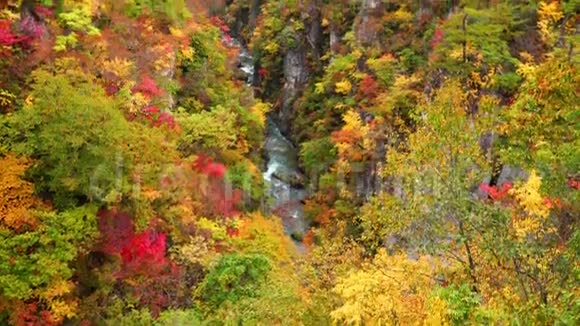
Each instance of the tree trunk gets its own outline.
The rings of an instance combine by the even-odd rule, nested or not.
[[[20,11],[21,19],[25,19],[27,16],[31,16],[33,18],[37,21],[41,21],[40,17],[38,15],[35,10],[35,0],[23,0],[20,7]]]

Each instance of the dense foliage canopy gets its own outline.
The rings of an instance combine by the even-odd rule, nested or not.
[[[349,0],[235,0],[229,1],[161,0],[0,0],[0,325],[561,325],[580,325],[580,132],[578,34],[580,3],[574,0],[413,1]],[[267,150],[274,125],[288,141],[296,174],[267,174]],[[281,196],[272,192],[276,181],[307,195],[271,209]],[[288,232],[288,217],[280,211],[296,208],[306,216],[306,232]]]

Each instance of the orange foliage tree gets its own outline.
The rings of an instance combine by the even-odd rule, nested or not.
[[[27,226],[32,226],[36,225],[36,220],[29,212],[30,209],[37,205],[37,200],[34,196],[33,184],[22,179],[23,174],[30,165],[30,161],[25,158],[20,158],[10,155],[0,158],[0,166],[3,166],[0,170],[0,225],[17,230]]]

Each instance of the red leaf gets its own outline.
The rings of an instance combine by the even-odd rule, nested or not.
[[[212,159],[204,155],[200,155],[196,160],[193,165],[194,169],[201,173],[202,173],[208,176],[220,179],[224,177],[227,169],[224,164],[212,162]]]
[[[29,38],[25,36],[18,36],[11,31],[12,22],[8,20],[0,20],[0,46],[10,46],[21,43],[27,40]]]
[[[208,184],[208,188],[202,192],[203,199],[210,214],[213,214],[227,216],[233,216],[239,213],[236,208],[242,197],[242,192],[237,189],[229,191],[226,189],[226,185],[223,181],[223,179],[227,170],[226,166],[220,163],[213,162],[211,158],[205,155],[199,155],[193,164],[193,168],[198,172],[209,177]]]
[[[259,75],[262,79],[268,76],[268,70],[262,67],[262,68],[259,69],[258,72]]]
[[[496,186],[491,186],[487,184],[484,183],[480,185],[480,190],[484,192],[489,195],[490,198],[495,201],[501,200],[506,197],[510,189],[514,186],[510,183],[505,183],[499,188]]]
[[[156,83],[151,77],[147,76],[143,76],[141,80],[141,83],[134,87],[132,90],[133,93],[139,92],[148,97],[157,96],[162,95],[163,92],[159,88]]]
[[[441,27],[442,23],[440,23],[438,27],[435,29],[433,37],[431,41],[431,45],[433,49],[434,48],[443,40],[444,34],[444,33]]]
[[[205,172],[208,176],[218,178],[223,178],[226,172],[226,168],[223,164],[219,163],[211,163],[206,166]]]
[[[371,75],[366,75],[362,80],[359,87],[359,91],[365,96],[373,98],[377,96],[378,86],[378,84]]]

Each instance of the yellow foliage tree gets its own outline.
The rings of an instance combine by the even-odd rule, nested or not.
[[[422,324],[426,317],[426,305],[428,295],[433,285],[433,269],[429,258],[424,256],[416,260],[408,258],[405,254],[388,255],[385,250],[380,250],[371,264],[345,277],[339,279],[334,291],[338,293],[343,301],[342,305],[331,313],[333,320],[338,323],[342,322],[352,325],[413,325]]]
[[[543,197],[540,193],[541,179],[534,170],[532,171],[526,183],[510,191],[514,196],[523,210],[524,214],[516,214],[512,222],[514,230],[518,238],[522,239],[530,234],[535,235],[545,234],[546,232],[555,231],[555,229],[548,226],[546,223],[549,216],[550,210]]]
[[[75,318],[78,307],[78,300],[70,294],[74,293],[75,285],[69,280],[55,280],[46,288],[38,289],[38,297],[47,304],[52,314],[55,319],[61,321],[66,318]]]
[[[549,2],[541,1],[538,6],[538,19],[537,26],[541,36],[544,42],[551,44],[556,39],[556,34],[553,30],[555,25],[564,17],[563,13],[560,7],[559,1],[553,1]]]
[[[33,184],[22,179],[24,173],[31,163],[27,158],[18,158],[12,155],[8,155],[0,159],[0,166],[3,166],[0,170],[0,224],[13,229],[19,229],[26,225],[32,226],[36,225],[36,219],[28,211],[38,203],[34,196]]]
[[[445,326],[450,325],[447,316],[447,310],[448,308],[446,302],[440,298],[436,297],[428,301],[426,319],[425,317],[424,324],[426,326]]]
[[[343,117],[344,125],[341,130],[334,133],[332,138],[338,150],[339,158],[349,161],[361,161],[374,150],[375,144],[374,140],[371,136],[371,128],[367,125],[363,123],[358,113],[352,110],[348,110]]]
[[[123,58],[119,58],[115,57],[116,58],[105,60],[102,64],[102,71],[105,73],[111,74],[117,77],[123,81],[130,78],[134,70],[134,63],[131,61]]]
[[[266,256],[276,262],[287,263],[291,261],[295,251],[293,243],[290,240],[284,233],[283,228],[279,219],[265,217],[259,213],[254,213],[241,219],[240,218],[239,233],[238,237],[234,238],[234,244],[237,249],[245,253],[254,254],[261,254]]]

